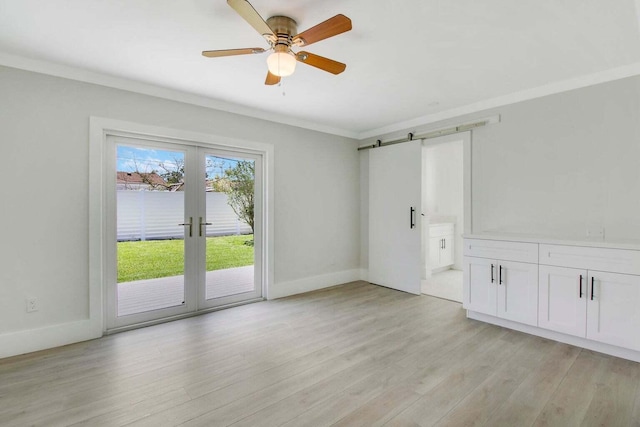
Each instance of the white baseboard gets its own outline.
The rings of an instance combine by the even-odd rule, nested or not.
[[[88,340],[98,338],[102,335],[90,319],[80,321],[60,324],[35,329],[13,332],[0,335],[0,359],[13,356],[65,345]]]
[[[629,360],[640,362],[640,352],[624,348],[598,342],[553,331],[519,323],[472,311],[467,310],[467,317],[471,319],[477,320],[545,338],[583,348]]]
[[[316,290],[354,281],[361,280],[361,269],[353,269],[338,272],[315,276],[287,282],[276,283],[270,287],[267,297],[267,299],[275,299]]]
[[[80,321],[53,325],[41,328],[0,334],[0,359],[13,356],[89,340],[101,337],[103,333],[99,323],[88,319]],[[316,290],[354,281],[361,280],[362,277],[366,277],[366,270],[353,269],[281,283],[277,283],[269,289],[268,299],[274,299]]]

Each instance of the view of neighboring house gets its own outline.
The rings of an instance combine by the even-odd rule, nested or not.
[[[167,190],[168,185],[164,179],[155,172],[147,173],[117,171],[117,181],[116,190]]]

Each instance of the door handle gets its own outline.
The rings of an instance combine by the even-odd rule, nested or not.
[[[415,210],[413,207],[410,207],[410,227],[411,229],[415,228],[415,222],[414,218]]]
[[[593,302],[594,296],[594,278],[592,275],[591,280],[591,298],[590,298]]]
[[[494,281],[494,264],[491,264],[491,283],[494,283],[495,279]]]
[[[503,268],[501,264],[499,267],[499,284],[503,284],[502,273]]]
[[[442,239],[443,245],[443,249],[446,249],[446,239]]]
[[[192,237],[193,219],[192,217],[189,217],[189,222],[187,223],[183,223],[177,225],[181,226],[189,226],[189,237]]]
[[[199,234],[200,238],[203,234],[202,231],[203,230],[203,226],[212,225],[212,223],[206,222],[202,222],[203,218],[201,216],[199,219]]]

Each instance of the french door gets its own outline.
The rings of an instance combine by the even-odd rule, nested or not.
[[[115,329],[177,317],[203,310],[262,299],[262,250],[263,246],[262,225],[262,157],[257,153],[123,136],[108,136],[109,170],[113,172],[106,191],[111,213],[107,220],[107,278],[107,329]]]

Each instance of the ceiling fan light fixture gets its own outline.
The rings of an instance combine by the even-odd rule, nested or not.
[[[292,75],[295,70],[296,64],[296,59],[294,55],[290,52],[284,51],[275,51],[268,56],[267,61],[268,68],[269,72],[276,76],[283,77]]]

